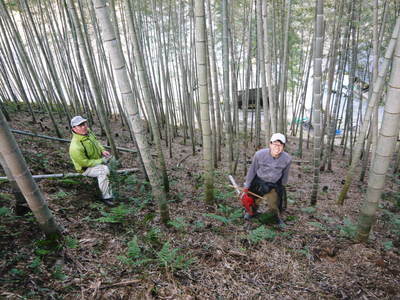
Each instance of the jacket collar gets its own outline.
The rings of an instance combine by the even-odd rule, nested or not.
[[[92,133],[92,132],[89,128],[88,133],[87,135],[82,135],[78,134],[73,131],[72,130],[73,138],[74,138],[80,141],[87,139]]]

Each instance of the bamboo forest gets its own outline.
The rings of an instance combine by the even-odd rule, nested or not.
[[[400,0],[0,0],[0,299],[295,299],[400,299]]]

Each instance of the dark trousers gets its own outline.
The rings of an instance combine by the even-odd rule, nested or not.
[[[277,183],[266,182],[260,178],[256,175],[252,182],[250,186],[249,191],[262,197],[263,197],[269,193],[270,193],[274,188],[276,192],[278,197],[277,201],[277,205],[269,204],[269,205],[272,209],[274,206],[278,206],[280,212],[282,209],[283,187],[280,179]],[[270,197],[270,199],[273,199],[274,197]],[[272,200],[267,201],[269,202]]]

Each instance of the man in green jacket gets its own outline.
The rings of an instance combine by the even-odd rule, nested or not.
[[[88,126],[87,120],[80,116],[76,116],[71,119],[71,126],[73,135],[70,146],[69,151],[70,156],[76,170],[84,176],[93,177],[97,178],[99,187],[102,193],[102,202],[109,206],[113,205],[113,196],[110,188],[108,176],[110,172],[108,166],[106,164],[111,157],[110,153],[104,149]]]

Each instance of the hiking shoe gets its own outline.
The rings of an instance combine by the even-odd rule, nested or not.
[[[283,228],[287,225],[279,218],[278,218],[277,223],[279,227]]]
[[[250,220],[253,216],[248,213],[245,213],[243,217],[244,217],[245,220]]]
[[[113,198],[109,198],[107,199],[101,199],[102,202],[107,206],[112,206],[114,205]]]

